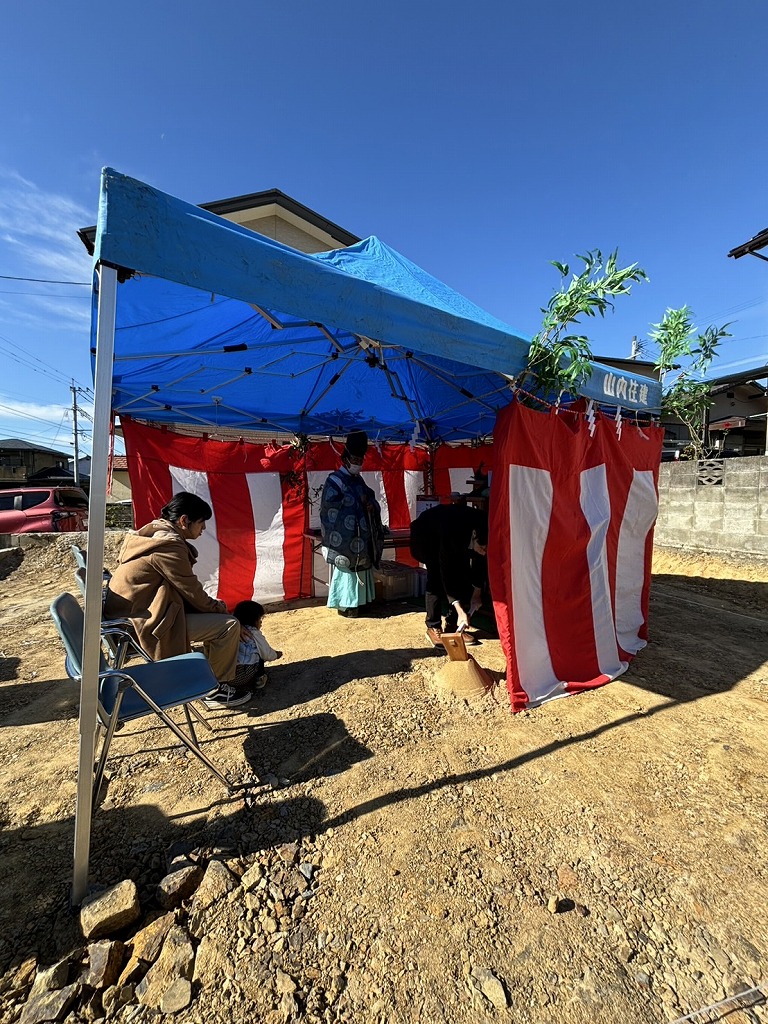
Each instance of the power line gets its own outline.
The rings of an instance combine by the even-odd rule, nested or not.
[[[0,279],[34,283],[42,283],[60,285],[82,286],[91,287],[91,282],[83,282],[33,278],[0,274]]]
[[[51,420],[31,414],[16,410],[9,406],[0,404],[0,408],[8,411],[14,417],[30,419],[49,424],[53,428],[54,424]],[[65,409],[65,415],[69,410]]]
[[[53,444],[49,437],[44,432],[36,433],[18,432],[14,434],[14,438],[31,441],[35,443],[39,443],[43,440],[49,446]],[[71,442],[60,442],[62,445],[71,446]],[[68,453],[60,453],[65,455]]]
[[[69,294],[65,293],[44,293],[32,292],[13,290],[0,289],[0,294],[28,297],[50,297],[56,299],[81,298],[83,295],[73,293]]]
[[[725,316],[734,315],[741,312],[744,312],[761,304],[766,301],[765,295],[757,298],[746,300],[713,314],[709,314],[701,317],[696,317],[697,320],[712,322]]]
[[[49,377],[54,380],[67,386],[72,378],[66,378],[57,368],[33,355],[27,355],[26,350],[4,335],[0,335],[0,341],[21,353],[21,357],[10,351],[5,350],[5,354],[15,361]],[[89,392],[91,388],[83,388],[84,391]],[[38,367],[47,367],[49,372]],[[0,352],[4,351],[0,345]]]
[[[65,408],[55,434],[53,443],[57,443],[58,437],[63,425],[69,410]]]
[[[33,396],[25,393],[21,393],[17,391],[9,392],[0,390],[0,397],[5,398],[9,398],[15,400],[27,400],[36,404],[52,404],[58,406],[64,403],[40,403],[40,395]]]
[[[25,359],[10,351],[0,345],[0,352],[27,369],[31,369],[40,374],[60,384],[67,385],[66,378],[58,374],[58,370],[52,373],[45,370],[28,359]]]

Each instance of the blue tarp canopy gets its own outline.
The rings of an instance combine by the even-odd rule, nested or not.
[[[457,441],[485,436],[492,432],[496,409],[511,399],[510,380],[525,367],[530,338],[496,319],[374,237],[346,249],[312,255],[303,254],[109,169],[104,171],[95,254],[96,261],[136,272],[118,287],[112,411],[158,422],[187,424],[205,430],[220,428],[331,435],[362,427],[377,440]],[[612,401],[597,367],[589,391],[601,401]],[[626,408],[650,406],[627,400]]]
[[[109,426],[112,413],[189,426],[331,435],[362,427],[378,440],[470,440],[492,432],[496,409],[511,400],[510,379],[525,368],[530,339],[497,320],[372,237],[345,250],[315,255],[302,254],[107,168],[103,171],[95,249],[93,350],[95,358],[94,412],[75,832],[72,902],[80,903],[87,892],[101,644],[101,614]],[[581,393],[602,402],[647,410],[659,408],[659,384],[596,365]]]

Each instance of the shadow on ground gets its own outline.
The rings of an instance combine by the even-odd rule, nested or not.
[[[325,806],[317,799],[281,799],[279,792],[256,799],[251,807],[245,806],[242,796],[222,800],[218,807],[221,815],[205,822],[171,820],[152,806],[120,808],[96,812],[93,822],[91,868],[92,885],[107,887],[129,876],[136,881],[143,910],[152,909],[157,884],[166,872],[167,852],[182,845],[225,858],[243,857],[285,842],[292,842],[317,832],[325,815]],[[73,817],[62,820],[18,829],[5,829],[0,835],[0,890],[0,914],[3,942],[0,948],[0,974],[30,955],[50,963],[82,944],[78,913],[70,907],[69,898],[72,871]],[[31,888],[30,878],[38,880]]]

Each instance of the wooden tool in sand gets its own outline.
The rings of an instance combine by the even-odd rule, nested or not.
[[[469,699],[480,697],[493,688],[493,679],[485,669],[481,667],[467,651],[465,636],[461,631],[457,633],[443,633],[441,639],[450,660],[437,674],[437,681],[440,686],[456,695]]]
[[[458,632],[454,633],[442,633],[441,637],[441,641],[451,661],[467,661],[469,656],[466,649],[466,641],[463,632]]]

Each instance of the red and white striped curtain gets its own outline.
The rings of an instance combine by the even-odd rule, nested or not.
[[[290,446],[261,445],[242,441],[222,442],[204,436],[188,437],[163,428],[152,428],[124,417],[122,421],[131,486],[135,522],[138,528],[153,519],[174,493],[184,490],[197,494],[210,504],[214,514],[197,544],[199,555],[195,570],[207,592],[233,606],[241,599],[288,600],[311,595],[312,557],[306,531],[319,524],[318,513],[323,482],[330,471],[339,467],[342,445],[310,444],[304,452]],[[393,529],[407,529],[416,514],[416,495],[422,492],[427,453],[405,445],[370,445],[363,476],[379,497],[383,521]]]
[[[657,489],[663,430],[595,415],[590,422],[583,411],[537,412],[515,401],[499,412],[494,437],[494,476],[491,495],[489,572],[497,623],[508,666],[507,684],[514,710],[535,706],[549,699],[604,684],[625,672],[633,656],[646,644],[653,527],[657,513]]]

